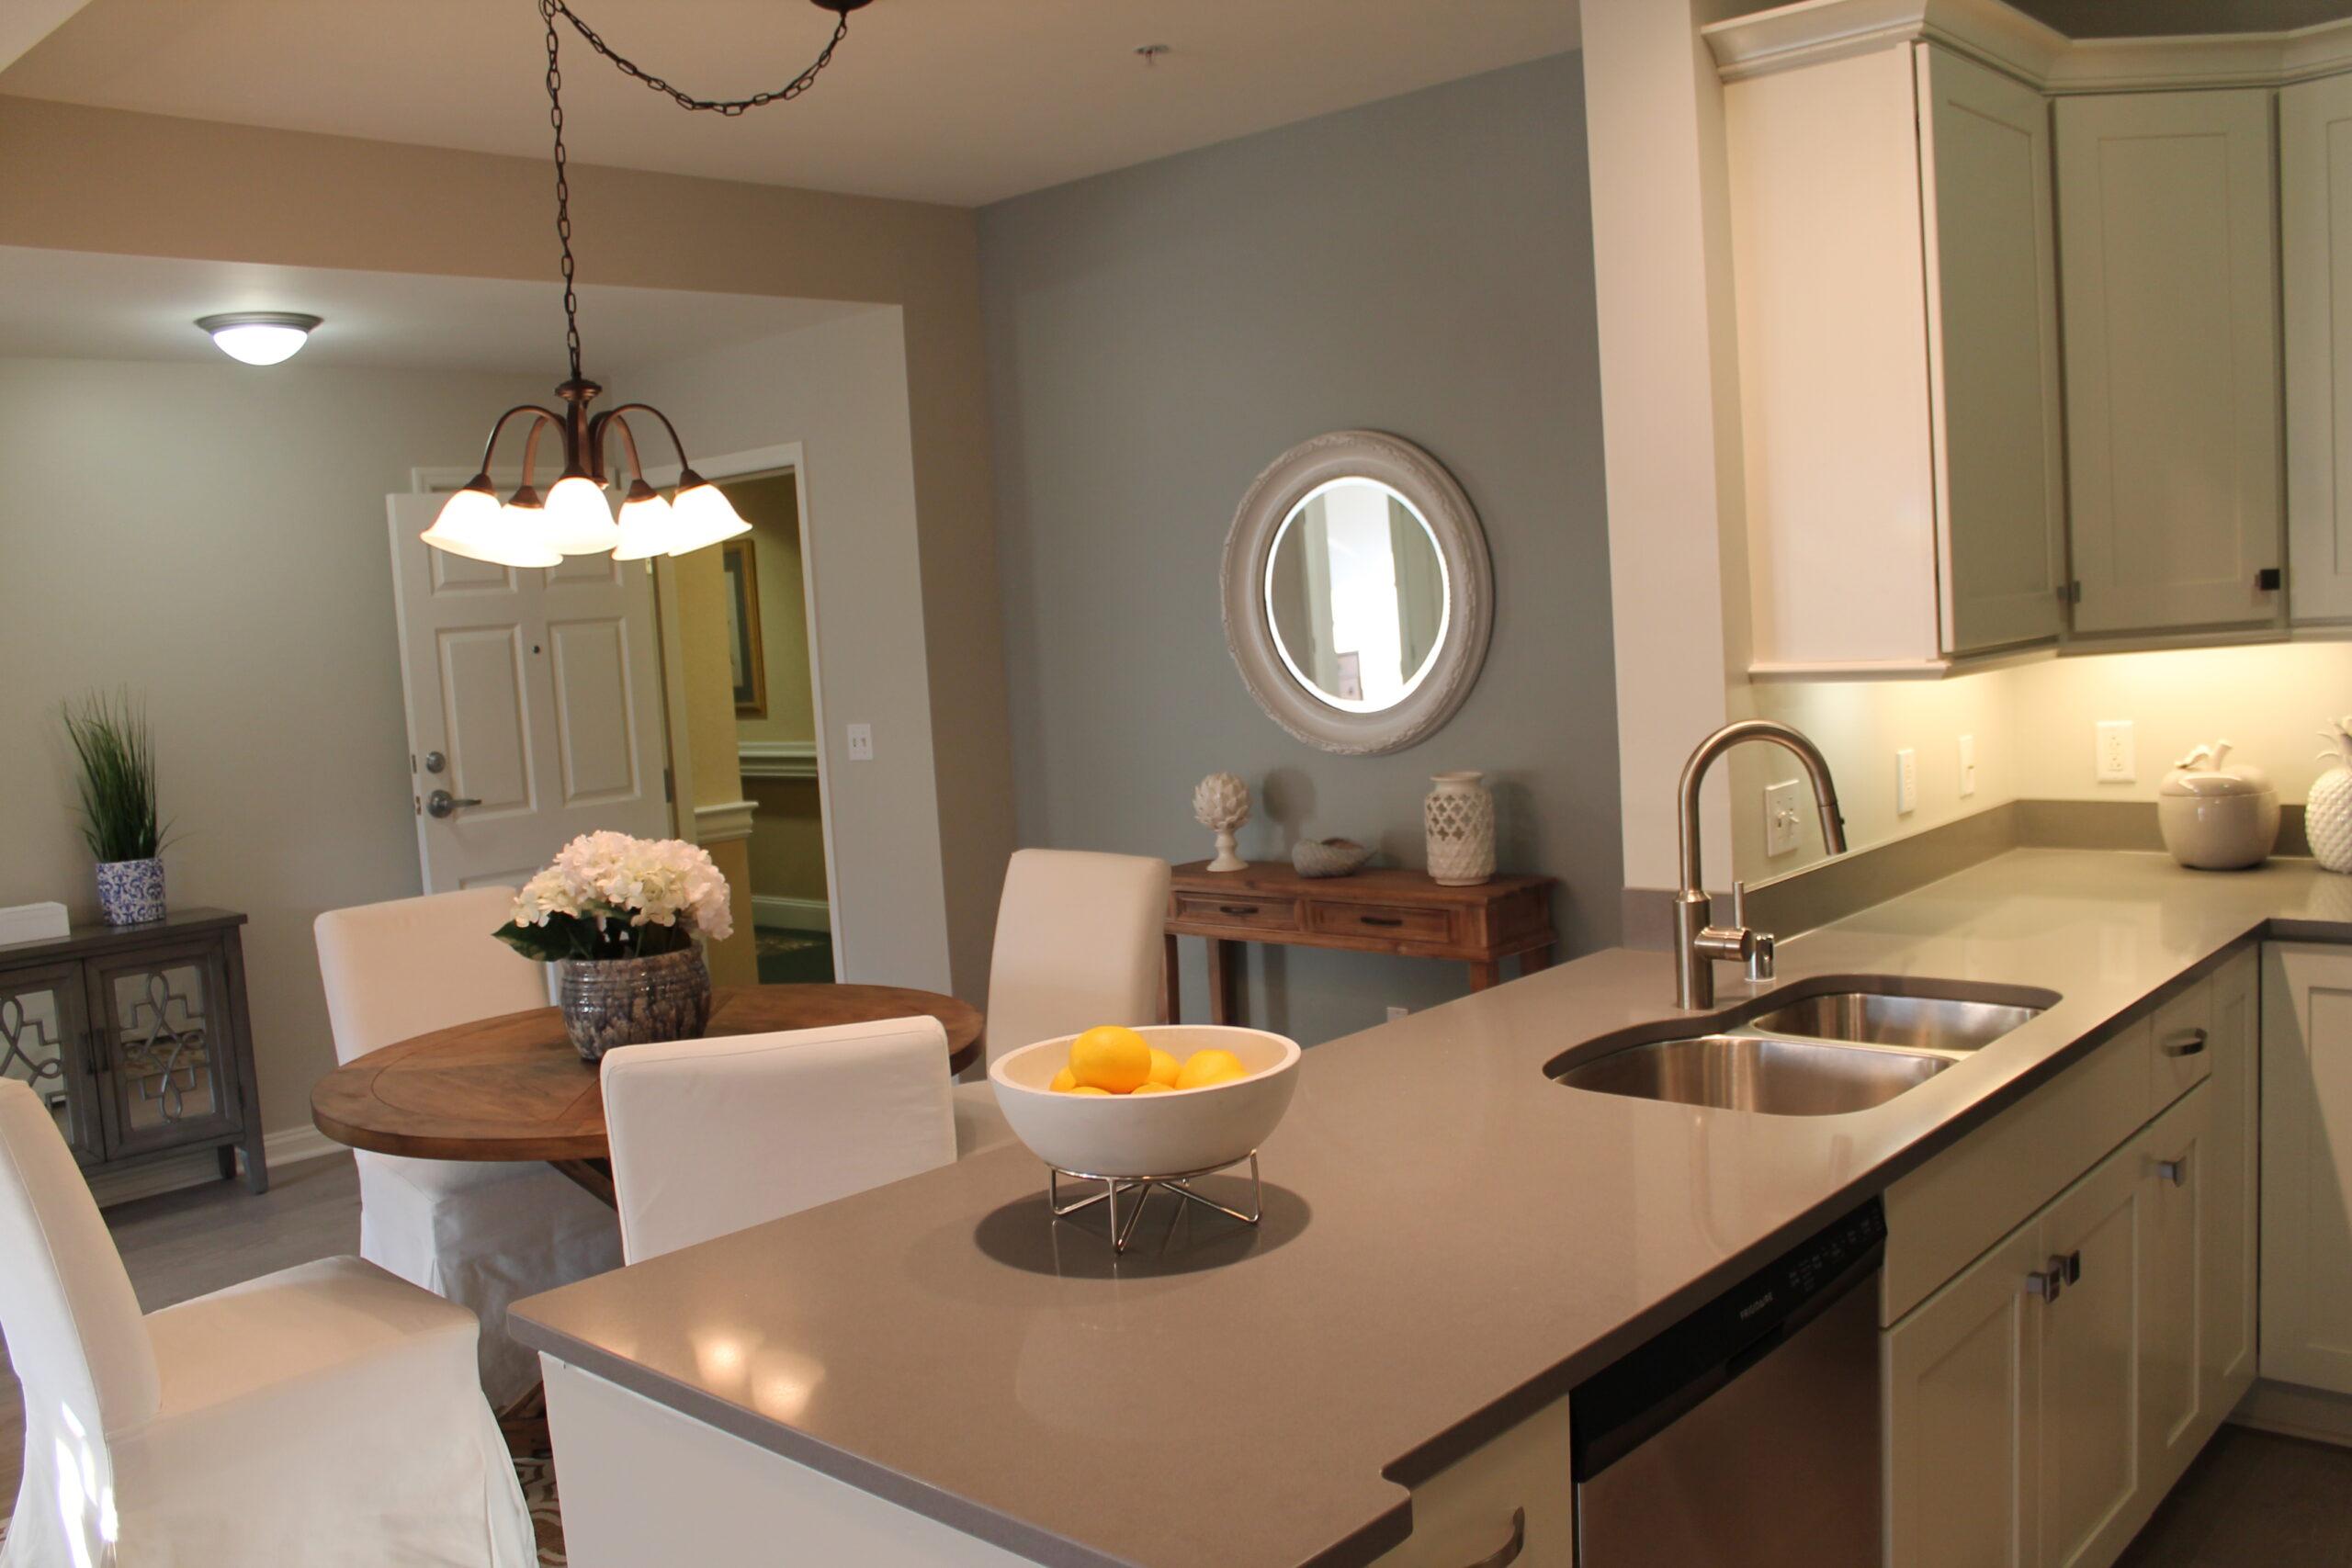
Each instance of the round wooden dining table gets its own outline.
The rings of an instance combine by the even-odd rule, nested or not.
[[[381,1047],[338,1067],[319,1081],[312,1093],[313,1122],[328,1136],[356,1148],[417,1158],[481,1161],[546,1161],[607,1203],[615,1202],[598,1067],[582,1059],[568,1040],[560,1010],[548,1006],[464,1023]],[[717,987],[706,1039],[927,1015],[940,1021],[947,1037],[946,1071],[958,1073],[979,1055],[982,1013],[955,998],[918,989],[849,984],[802,984]]]

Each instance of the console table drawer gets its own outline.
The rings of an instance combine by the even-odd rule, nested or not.
[[[1359,903],[1327,903],[1309,901],[1306,912],[1306,929],[1318,934],[1445,943],[1454,941],[1451,913],[1447,908],[1404,905],[1388,906]]]
[[[1238,892],[1231,896],[1179,892],[1173,897],[1175,919],[1183,923],[1265,931],[1295,931],[1300,929],[1298,903],[1295,899],[1255,897]]]

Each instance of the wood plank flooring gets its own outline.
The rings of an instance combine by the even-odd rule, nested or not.
[[[215,1182],[123,1203],[105,1212],[141,1307],[153,1311],[270,1272],[322,1258],[357,1253],[359,1204],[356,1164],[348,1155],[337,1155],[272,1169],[270,1191],[256,1198],[237,1182]],[[0,1366],[0,1517],[13,1504],[21,1471],[23,1416],[20,1390],[12,1370]]]

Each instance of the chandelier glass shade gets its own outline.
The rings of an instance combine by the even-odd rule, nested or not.
[[[786,87],[739,100],[705,100],[691,96],[617,54],[561,0],[537,0],[546,32],[546,83],[554,137],[557,209],[570,377],[554,389],[561,411],[528,403],[509,410],[493,423],[478,473],[447,501],[422,541],[452,555],[514,568],[548,568],[570,556],[608,554],[622,561],[683,555],[750,531],[723,494],[692,468],[673,424],[650,404],[628,403],[591,414],[603,388],[582,376],[559,57],[559,18],[568,22],[594,51],[629,76],[687,108],[733,116],[771,102],[789,101],[812,85],[846,33],[848,15],[870,0],[813,0],[839,20],[818,59]],[[660,424],[679,461],[674,494],[666,500],[648,480],[628,415]],[[519,487],[502,501],[491,476],[501,434],[517,419],[526,422]],[[551,434],[560,449],[560,468],[545,492],[537,488],[541,441]],[[610,496],[623,476],[627,476],[616,514]]]

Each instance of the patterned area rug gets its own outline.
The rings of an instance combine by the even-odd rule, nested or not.
[[[514,1458],[517,1476],[534,1524],[537,1546],[537,1561],[542,1568],[567,1568],[568,1562],[547,1424],[543,1408],[535,1415],[512,1415],[500,1423]],[[0,1548],[5,1548],[8,1521],[0,1517]]]
[[[774,927],[757,927],[754,933],[759,977],[763,984],[824,983],[835,979],[832,950],[829,932],[791,930]]]

